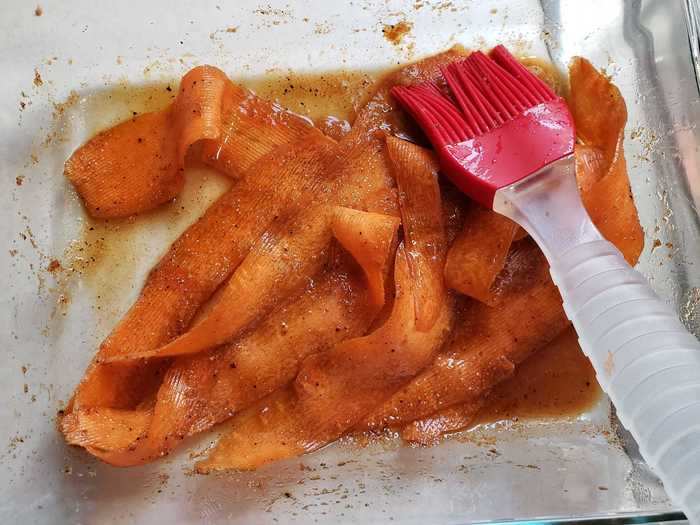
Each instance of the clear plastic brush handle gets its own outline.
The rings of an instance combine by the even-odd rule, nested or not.
[[[592,363],[601,386],[615,405],[619,419],[635,438],[646,461],[661,479],[670,498],[682,508],[691,523],[700,525],[700,341],[683,327],[673,309],[656,295],[642,275],[630,267],[616,247],[602,237],[582,205],[576,184],[573,157],[568,157],[515,184],[497,191],[494,202],[494,210],[509,217],[524,227],[541,248],[549,261],[551,274],[562,295],[565,312],[577,331],[582,349]]]

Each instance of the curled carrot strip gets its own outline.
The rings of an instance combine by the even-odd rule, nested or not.
[[[220,292],[215,303],[200,321],[182,335],[163,347],[150,351],[119,355],[104,361],[109,362],[142,358],[175,356],[196,353],[226,342],[236,336],[247,326],[270,311],[277,304],[301,289],[326,263],[329,244],[332,235],[353,255],[365,272],[371,298],[375,304],[382,305],[384,300],[384,282],[389,253],[399,222],[395,217],[352,210],[347,208],[319,206],[275,225],[262,236]]]
[[[624,154],[624,130],[627,118],[626,105],[618,88],[606,77],[595,69],[590,62],[582,58],[575,58],[569,67],[570,85],[569,106],[573,115],[577,133],[585,145],[575,150],[577,174],[583,201],[590,216],[603,235],[617,246],[631,265],[636,264],[644,244],[644,236],[631,192]]]
[[[117,465],[133,465],[152,459],[162,453],[184,436],[208,428],[250,401],[252,389],[258,397],[265,394],[265,382],[273,389],[281,386],[292,378],[268,362],[266,369],[276,371],[277,375],[270,376],[260,385],[252,383],[246,396],[242,391],[240,398],[232,397],[235,391],[218,390],[219,400],[226,400],[226,410],[211,405],[211,400],[207,397],[219,382],[210,356],[200,360],[194,355],[189,362],[185,356],[169,369],[157,394],[155,409],[148,412],[151,417],[141,416],[141,410],[119,412],[109,408],[74,410],[63,419],[63,430],[70,442],[90,448],[91,452],[104,460]],[[350,253],[356,260],[364,276],[367,293],[360,296],[366,298],[367,306],[357,304],[358,314],[348,309],[344,315],[319,322],[324,327],[320,339],[331,334],[348,333],[342,324],[358,317],[368,323],[381,307],[384,299],[383,282],[380,290],[373,290],[378,275],[382,282],[387,276],[390,257],[393,252],[398,221],[395,217],[340,208],[334,211],[330,219],[342,245],[348,244]],[[314,334],[309,312],[319,307],[301,298],[298,303],[303,303],[306,308],[291,307],[295,314],[289,320],[294,323],[297,341],[307,345],[311,353],[320,343],[308,338]],[[310,291],[309,295],[328,308],[340,309],[336,297],[340,294],[331,285],[339,285],[338,279],[327,277],[329,283],[321,287],[322,293]],[[299,359],[304,353],[284,344],[284,349],[292,355],[281,352],[274,359]],[[106,440],[104,436],[110,433],[113,426],[120,428],[129,426],[130,432],[121,432]],[[237,353],[229,352],[236,371]],[[328,226],[327,217],[320,216],[319,224]],[[257,352],[275,350],[259,346]],[[201,380],[194,383],[191,378],[193,374]],[[183,388],[183,380],[190,384],[190,388]],[[264,360],[261,356],[257,356],[258,364]],[[239,389],[245,387],[238,378]],[[117,420],[117,425],[106,425]],[[308,273],[307,278],[316,277]],[[379,295],[382,301],[375,301]],[[196,409],[196,417],[191,414]]]
[[[99,134],[77,150],[65,164],[65,175],[76,188],[91,215],[102,218],[122,217],[147,210],[171,199],[179,193],[184,183],[183,173],[186,150],[198,140],[219,138],[221,131],[221,114],[224,100],[232,96],[230,82],[223,72],[211,66],[201,66],[190,71],[182,80],[178,96],[171,106],[159,112],[143,114]]]
[[[476,302],[468,302],[459,313],[451,339],[432,364],[372,413],[358,426],[359,430],[401,426],[414,420],[423,418],[452,405],[479,400],[497,382],[504,378],[512,368],[552,339],[567,326],[558,291],[551,281],[544,258],[531,240],[523,240],[509,256],[506,267],[515,278],[505,285],[502,305],[495,308]]]
[[[313,355],[305,360],[292,387],[278,392],[231,420],[229,429],[206,460],[198,463],[197,468],[202,472],[227,468],[255,469],[264,463],[314,450],[338,438],[353,426],[364,415],[429,363],[445,339],[452,321],[452,303],[446,296],[440,316],[429,331],[421,332],[416,329],[413,286],[404,249],[397,250],[395,267],[396,297],[391,315],[383,325],[367,336],[341,342],[328,352]]]
[[[182,79],[177,97],[169,107],[161,111],[140,115],[98,134],[74,152],[65,165],[65,175],[74,185],[91,215],[100,218],[124,217],[149,210],[174,198],[183,188],[185,156],[193,144],[204,140],[207,160],[220,170],[234,177],[239,177],[255,162],[278,146],[299,138],[307,132],[310,125],[305,119],[295,116],[268,102],[262,101],[246,90],[233,84],[221,70],[211,66],[200,66],[191,70]]]
[[[448,287],[489,305],[495,305],[498,298],[492,287],[497,275],[501,272],[518,228],[517,224],[493,211],[475,205],[466,213],[463,230],[456,237],[448,252],[444,271],[446,283]]]
[[[445,289],[443,275],[443,268],[445,264],[446,236],[442,215],[440,190],[437,180],[438,162],[428,151],[412,143],[392,137],[387,137],[387,153],[392,162],[399,192],[399,198],[409,269],[414,282],[413,289],[416,312],[416,326],[418,330],[425,331],[429,330],[438,318],[444,299]]]

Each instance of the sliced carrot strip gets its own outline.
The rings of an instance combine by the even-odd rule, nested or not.
[[[489,305],[494,305],[497,301],[497,296],[493,293],[492,286],[498,273],[502,270],[509,250],[519,226],[509,219],[495,212],[475,205],[466,212],[463,230],[458,235],[448,251],[445,269],[445,279],[448,287]]]
[[[520,363],[532,353],[555,337],[568,324],[561,307],[561,300],[556,288],[549,278],[548,269],[538,248],[529,240],[524,240],[510,253],[506,266],[511,266],[516,277],[508,283],[501,306],[494,308],[475,302],[467,302],[456,322],[452,340],[431,365],[365,420],[357,429],[379,429],[389,426],[397,426],[425,417],[450,406],[479,399],[516,364]]]
[[[470,425],[486,402],[487,398],[483,397],[472,402],[448,407],[426,418],[411,422],[402,429],[401,436],[404,441],[415,444],[426,446],[437,444],[443,435],[462,430]],[[511,372],[514,367],[511,362]]]
[[[177,136],[168,110],[155,113],[143,114],[97,135],[75,152],[66,163],[64,173],[75,187],[90,215],[99,218],[124,217],[151,209],[174,198],[182,190],[184,179],[177,158]]]
[[[340,243],[356,260],[364,272],[370,299],[373,305],[380,307],[385,303],[385,282],[388,275],[391,259],[395,250],[396,235],[399,224],[398,218],[388,215],[358,211],[343,207],[335,207],[332,219],[332,227],[333,235]]]
[[[416,329],[423,331],[429,330],[438,318],[444,301],[445,288],[443,276],[446,250],[446,235],[443,220],[441,199],[437,176],[439,166],[437,160],[426,150],[412,143],[392,137],[386,137],[388,154],[392,162],[399,192],[399,198],[409,269],[414,282],[413,289],[416,312]]]
[[[130,427],[133,431],[113,433],[106,421],[116,419],[117,411],[106,407],[87,408],[74,411],[62,420],[62,428],[69,443],[89,447],[89,451],[104,461],[119,466],[142,464],[168,453],[186,437],[205,430],[291,382],[297,374],[301,362],[308,355],[325,350],[344,339],[360,336],[365,332],[376,313],[376,308],[366,308],[371,302],[361,270],[346,256],[341,256],[328,271],[298,297],[293,298],[266,318],[249,334],[232,344],[213,351],[177,358],[167,372],[158,392],[154,410],[119,411],[121,418],[117,427]],[[134,420],[141,417],[139,426]]]
[[[608,164],[620,154],[618,142],[620,130],[624,128],[627,120],[627,112],[625,103],[619,90],[606,76],[602,74],[586,59],[576,56],[569,65],[569,75],[570,89],[568,99],[569,108],[575,121],[575,127],[578,138],[585,144],[600,149],[602,158]]]
[[[229,432],[222,438],[208,458],[196,466],[201,472],[226,468],[253,469],[270,461],[293,456],[316,449],[341,436],[364,415],[430,362],[444,340],[451,324],[452,312],[451,301],[446,299],[438,321],[426,333],[416,330],[412,282],[404,249],[400,247],[397,253],[395,268],[396,297],[391,315],[385,324],[368,336],[341,342],[328,352],[313,355],[305,360],[293,387],[274,394],[232,420]]]
[[[91,432],[78,443],[90,447],[91,452],[107,462],[119,465],[133,465],[152,459],[167,450],[186,435],[207,428],[222,419],[222,408],[208,405],[207,396],[216,385],[218,373],[213,360],[208,355],[205,360],[184,361],[185,367],[175,365],[168,372],[159,391],[154,412],[147,429],[148,437],[138,443],[124,442],[124,438],[132,436],[123,433],[113,439],[120,439],[119,446],[112,449],[105,448],[102,435],[110,431],[109,427],[95,428],[94,417],[86,421],[91,424]],[[337,223],[337,229],[359,257],[358,262],[365,276],[373,281],[376,274],[386,277],[399,221],[391,216],[340,209],[330,219]],[[319,348],[319,341],[308,341],[310,329],[308,315],[309,303],[302,300],[306,308],[294,311],[306,324],[296,324],[296,336],[302,338],[311,349],[294,349],[292,355],[276,356],[275,360],[284,357],[298,363],[301,357]],[[383,283],[381,294],[382,301],[378,303],[374,300],[378,292],[365,284],[368,307],[357,313],[347,309],[346,323],[352,323],[355,318],[370,321],[383,305]],[[74,411],[64,419],[64,432],[69,433],[69,438],[77,442],[73,435],[83,436],[87,433],[79,425],[84,421],[80,410]],[[279,375],[267,378],[268,385],[280,387],[292,378],[283,373],[289,366],[282,370],[268,363],[267,370],[277,371]],[[231,398],[232,391],[218,391],[225,396],[226,408],[223,417],[229,416],[247,400]],[[332,323],[332,333],[326,322],[324,330],[326,339],[337,338],[348,330],[337,323],[343,319],[328,318]],[[322,296],[312,292],[316,300],[335,300],[338,293],[328,286],[338,286],[341,282],[335,277],[323,289]],[[257,382],[249,386],[259,398],[266,393],[265,380],[258,391]],[[327,217],[317,215],[320,224],[327,224]],[[93,411],[88,414],[99,413],[102,422],[106,420],[100,411]],[[127,413],[125,425],[131,421],[132,415]],[[229,354],[229,359],[238,360],[237,354]],[[102,446],[87,442],[88,437]],[[192,386],[192,375],[199,380]],[[365,260],[369,263],[366,268],[361,265]],[[106,413],[114,415],[109,408]]]
[[[183,77],[178,96],[172,105],[165,110],[141,115],[100,133],[77,150],[65,164],[65,174],[77,189],[91,215],[102,218],[122,217],[147,210],[171,199],[180,192],[183,185],[184,156],[188,148],[197,140],[217,138],[221,134],[220,119],[224,99],[231,96],[228,92],[231,83],[222,71],[210,66],[202,66],[192,70]]]
[[[275,103],[258,97],[246,90],[234,85],[238,91],[228,104],[222,115],[222,124],[223,132],[215,139],[203,142],[201,157],[205,162],[220,171],[234,177],[238,177],[249,170],[258,160],[274,151],[278,146],[298,140],[307,133],[312,124],[309,120],[284,109]]]
[[[576,126],[576,131],[585,146],[576,148],[577,175],[584,203],[592,219],[603,235],[620,249],[630,264],[636,264],[644,244],[644,237],[630,188],[623,148],[627,109],[619,89],[585,59],[576,58],[572,61],[569,71],[571,86],[569,104]]]
[[[103,359],[119,355],[148,351],[163,345],[183,330],[200,307],[246,256],[251,246],[278,213],[292,204],[300,206],[309,199],[309,193],[325,175],[322,159],[335,144],[316,132],[309,135],[304,144],[289,145],[280,149],[268,160],[262,158],[260,169],[239,181],[210,207],[202,218],[189,228],[173,245],[149,276],[139,298],[101,346],[97,357],[78,389],[76,400],[86,406],[107,406],[127,409],[140,399],[139,376],[149,379],[153,376],[153,366],[99,364]]]
[[[65,175],[73,183],[91,215],[100,218],[124,217],[151,209],[174,198],[183,188],[185,156],[191,145],[205,140],[205,150],[222,150],[222,157],[216,156],[210,163],[230,176],[239,177],[255,162],[278,146],[302,138],[311,126],[305,119],[291,114],[269,102],[260,100],[248,91],[231,83],[223,72],[213,66],[201,66],[191,70],[182,79],[177,98],[166,110],[141,115],[100,133],[74,152],[65,165]]]
[[[318,273],[327,261],[327,252],[332,234],[354,256],[366,273],[372,299],[378,306],[384,303],[384,281],[389,260],[387,255],[392,245],[399,222],[397,218],[381,214],[361,212],[339,207],[318,206],[275,225],[264,233],[225,286],[208,314],[187,332],[166,345],[154,350],[129,354],[121,354],[104,362],[142,358],[174,356],[199,352],[228,341],[289,296],[301,290],[308,281]]]

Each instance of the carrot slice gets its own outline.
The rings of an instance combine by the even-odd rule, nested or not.
[[[445,289],[443,276],[446,248],[446,235],[443,220],[441,199],[437,176],[439,166],[437,160],[426,150],[412,143],[392,137],[387,137],[387,151],[392,162],[399,192],[399,197],[409,269],[414,282],[413,289],[416,312],[416,328],[421,331],[428,331],[438,318],[444,299]]]
[[[207,396],[216,385],[219,372],[212,357],[206,355],[206,359],[189,361],[183,357],[167,373],[158,393],[155,410],[140,432],[122,433],[111,439],[112,449],[105,446],[104,435],[111,432],[110,427],[99,427],[98,422],[114,420],[114,410],[73,410],[64,419],[63,428],[69,441],[89,448],[91,452],[107,462],[120,465],[134,465],[157,457],[186,435],[207,428],[222,419],[222,409],[208,404]],[[348,308],[344,322],[352,323],[355,318],[370,321],[383,305],[383,282],[379,290],[375,290],[377,276],[383,280],[387,274],[398,226],[398,218],[377,214],[338,209],[329,216],[317,214],[317,221],[324,230],[330,221],[334,223],[333,229],[349,244],[351,253],[358,254],[357,260],[365,276],[367,292],[360,297],[366,297],[367,307],[357,313]],[[297,362],[305,355],[318,348],[324,337],[331,340],[348,331],[342,328],[343,318],[330,317],[319,323],[324,327],[318,341],[308,341],[313,331],[307,322],[315,320],[305,318],[318,307],[310,308],[310,304],[302,299],[303,309],[291,309],[305,324],[296,322],[294,334],[312,350],[291,350],[293,356],[283,356]],[[310,293],[321,304],[330,300],[325,311],[333,307],[339,293],[329,286],[339,286],[342,280],[335,278],[322,287],[322,294]],[[219,396],[224,395],[226,400],[224,416],[229,416],[246,401],[246,397],[236,399],[231,391],[218,391]],[[282,370],[268,364],[267,369],[280,373],[267,379],[267,384],[278,387],[292,379],[283,373],[289,366]],[[265,384],[252,383],[249,387],[259,398],[266,393]],[[123,411],[125,421],[122,426],[133,425],[133,414]],[[147,438],[136,443],[123,440],[133,438],[134,434],[140,437],[147,434]],[[316,250],[318,246],[303,245],[304,249]],[[229,358],[234,362],[239,358],[229,352]],[[82,428],[81,424],[89,424],[89,429]],[[305,275],[305,281],[314,275]],[[379,294],[381,301],[375,300]],[[357,335],[354,329],[351,335]]]
[[[124,217],[151,209],[174,198],[182,189],[184,181],[177,157],[177,133],[172,125],[170,112],[166,111],[143,114],[97,135],[75,152],[65,164],[64,173],[76,189],[90,215],[99,218]]]
[[[264,233],[225,286],[208,314],[184,334],[166,345],[154,350],[120,355],[103,361],[108,362],[141,358],[174,356],[199,352],[228,341],[240,333],[244,328],[269,312],[274,306],[302,288],[326,264],[328,248],[332,233],[356,259],[365,271],[371,298],[375,304],[382,305],[384,300],[384,282],[389,253],[399,222],[397,218],[381,214],[361,212],[340,207],[318,206],[273,226]]]
[[[451,301],[446,298],[438,320],[428,332],[419,332],[415,326],[415,309],[410,272],[404,250],[401,246],[397,252],[395,267],[396,297],[392,312],[387,322],[370,335],[341,342],[328,352],[313,355],[306,359],[292,387],[274,394],[232,420],[229,432],[222,438],[208,458],[196,466],[201,472],[227,468],[254,469],[263,464],[274,460],[293,456],[319,448],[342,435],[378,403],[387,398],[408,379],[429,363],[441,345],[450,327],[452,315]]]
[[[283,147],[270,159],[262,159],[259,171],[239,181],[210,207],[202,218],[189,228],[173,245],[149,276],[139,298],[101,346],[97,358],[78,389],[76,400],[88,406],[130,407],[142,397],[136,376],[141,375],[148,379],[153,376],[152,367],[99,364],[100,360],[118,355],[148,351],[164,344],[181,332],[204,302],[240,263],[274,216],[291,204],[302,205],[308,198],[308,192],[324,175],[322,158],[334,144],[316,132],[309,135],[305,143]]]
[[[301,362],[307,355],[324,350],[345,339],[362,335],[368,327],[377,310],[366,306],[372,305],[361,269],[342,253],[324,275],[300,295],[282,305],[260,323],[252,332],[233,344],[208,352],[177,358],[168,370],[158,391],[154,408],[147,410],[118,411],[105,407],[86,408],[74,411],[62,420],[62,428],[69,443],[83,446],[102,460],[115,465],[126,466],[144,463],[168,453],[187,436],[204,431],[292,381],[297,374]],[[130,432],[112,432],[114,428],[128,427]]]
[[[217,138],[221,134],[220,119],[224,100],[231,97],[229,80],[219,69],[209,66],[199,66],[183,77],[177,98],[169,108],[159,112],[143,114],[100,133],[77,150],[65,164],[65,174],[77,189],[91,215],[102,218],[122,217],[147,210],[171,199],[180,192],[184,181],[182,174],[186,150],[197,140]]]
[[[561,300],[556,288],[549,278],[547,266],[538,248],[529,240],[520,241],[509,256],[507,263],[515,277],[505,284],[504,300],[501,306],[494,308],[475,302],[468,302],[461,312],[455,325],[452,340],[431,365],[366,419],[357,429],[376,429],[403,424],[432,414],[450,406],[479,399],[497,382],[501,380],[516,365],[556,336],[568,324],[561,307]]]
[[[255,162],[278,146],[300,138],[307,133],[310,125],[306,120],[283,111],[269,102],[262,101],[246,90],[231,83],[223,72],[213,66],[200,66],[193,69],[182,78],[177,98],[166,110],[141,115],[100,133],[74,152],[65,165],[65,175],[73,183],[91,215],[100,218],[124,217],[151,209],[174,198],[183,188],[185,156],[191,145],[204,140],[212,149],[220,145],[225,157],[213,160],[212,165],[237,178]]]
[[[232,177],[237,177],[246,172],[260,159],[274,151],[278,146],[298,140],[305,135],[313,124],[306,118],[288,111],[274,102],[259,98],[249,91],[234,85],[236,92],[222,113],[222,134],[214,139],[204,141],[201,154],[202,160],[216,169]]]
[[[519,226],[509,219],[493,211],[475,205],[466,212],[463,230],[458,235],[449,249],[445,266],[445,279],[448,287],[489,305],[496,305],[497,297],[491,289],[496,277],[503,268],[509,250]]]
[[[635,264],[644,245],[644,237],[630,188],[623,148],[625,126],[627,118],[626,105],[618,88],[583,58],[575,58],[570,65],[569,73],[571,86],[569,104],[575,122],[577,134],[585,146],[576,148],[577,176],[584,203],[592,219],[603,235],[620,249],[630,264]]]
[[[378,308],[384,304],[385,298],[385,282],[388,275],[389,265],[392,256],[395,250],[396,235],[399,224],[399,219],[393,216],[367,212],[362,212],[343,207],[335,207],[332,222],[333,235],[340,243],[356,260],[364,272],[371,304]]]
[[[414,444],[426,446],[437,444],[443,435],[461,430],[470,425],[486,402],[486,396],[471,402],[453,406],[443,409],[428,417],[411,422],[401,430],[401,438],[405,441]],[[504,372],[505,378],[509,375],[506,368]],[[511,374],[513,368],[511,362]]]

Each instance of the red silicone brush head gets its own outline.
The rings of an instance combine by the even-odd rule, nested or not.
[[[492,207],[495,191],[519,181],[550,163],[573,153],[574,139],[574,126],[568,107],[548,86],[521,64],[502,46],[496,46],[489,56],[475,51],[467,59],[448,65],[442,72],[452,97],[448,98],[433,84],[423,84],[409,87],[397,86],[391,92],[422,128],[440,156],[442,169],[461,190],[487,207]]]

